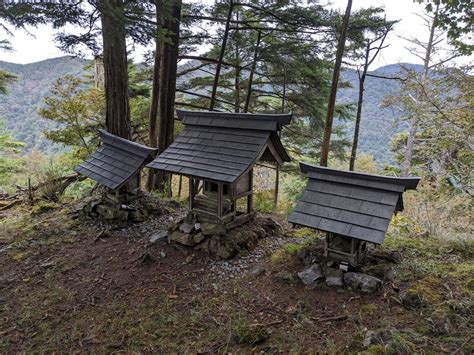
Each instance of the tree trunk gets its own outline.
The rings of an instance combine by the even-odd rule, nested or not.
[[[103,45],[104,77],[106,105],[106,125],[107,131],[111,133],[127,139],[131,139],[131,133],[130,114],[128,96],[128,76],[125,27],[123,1],[121,0],[100,0],[98,4],[101,14]]]
[[[359,73],[359,92],[358,99],[356,116],[353,141],[350,160],[349,169],[350,171],[354,171],[355,167],[355,163],[359,138],[360,125],[364,93],[365,89],[365,83],[366,75],[368,70],[370,50],[370,42],[368,41],[367,43],[363,67],[361,76]]]
[[[161,154],[174,141],[174,109],[176,89],[176,80],[179,43],[179,32],[182,2],[181,0],[174,0],[171,9],[171,15],[163,23],[165,28],[171,35],[171,42],[165,41],[162,42],[160,73],[159,108],[158,147],[158,154]],[[171,174],[159,170],[156,174],[155,187],[160,191],[164,192],[166,187],[168,196],[171,197]]]
[[[341,33],[338,44],[335,63],[332,80],[332,84],[327,109],[326,122],[324,132],[320,162],[320,166],[327,166],[329,152],[330,140],[331,136],[337,91],[340,72],[344,50],[346,37],[352,4],[352,0],[348,0],[341,30]]]
[[[402,165],[401,174],[402,177],[407,177],[411,166],[413,154],[415,138],[417,133],[418,125],[418,117],[413,114],[410,120],[410,124],[409,135],[408,135],[406,148],[404,156],[404,161]],[[433,21],[431,24],[430,33],[429,39],[426,45],[426,49],[423,68],[422,79],[423,86],[428,76],[429,68],[430,61],[433,48],[433,43],[435,32],[435,22],[437,21],[439,6],[438,4],[435,11]]]
[[[275,184],[274,195],[274,205],[275,209],[277,208],[278,204],[279,186],[280,176],[280,168],[278,164],[276,166]],[[284,65],[283,70],[284,75],[283,80],[283,89],[282,96],[281,109],[281,113],[284,114],[285,113],[286,97],[286,85],[287,81],[286,68]],[[281,136],[280,132],[278,136]]]
[[[160,71],[161,57],[160,53],[161,49],[161,41],[159,38],[159,32],[160,28],[157,28],[157,31],[155,43],[155,50],[153,74],[151,101],[149,116],[149,146],[156,148],[158,145],[157,127],[158,115],[159,91]],[[155,184],[155,173],[153,169],[148,169],[147,191],[153,191]],[[158,2],[160,0],[156,0],[156,19],[158,25],[161,21],[160,14],[160,8]]]
[[[94,58],[94,75],[95,87],[99,89],[103,89],[104,87],[104,66],[103,57],[97,54]]]
[[[239,17],[239,12],[237,12],[236,15],[236,22],[237,20],[235,34],[236,35],[235,46],[235,65],[236,63],[235,74],[234,83],[235,97],[234,110],[237,114],[240,110],[240,59],[238,38],[239,32],[239,23],[238,25]]]
[[[233,6],[234,6],[233,1],[234,0],[230,0],[229,9],[224,32],[219,59],[216,65],[216,71],[212,91],[209,110],[214,110],[216,96],[220,73],[225,52],[228,37],[229,33],[229,29],[232,16]]]
[[[261,31],[258,31],[257,39],[254,54],[254,56],[251,69],[249,74],[247,91],[246,102],[245,100],[244,110],[245,114],[248,110],[250,102],[252,90],[254,71],[255,73],[256,66],[258,59],[258,52],[261,39]]]

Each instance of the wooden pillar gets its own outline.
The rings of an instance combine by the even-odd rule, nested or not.
[[[247,198],[247,213],[251,213],[253,210],[253,168],[249,173],[249,189],[250,193]]]
[[[217,201],[217,213],[218,221],[220,222],[222,218],[223,208],[223,184],[222,182],[218,182]]]
[[[191,210],[193,209],[194,201],[195,190],[194,186],[194,179],[193,177],[189,177],[189,209]]]
[[[276,210],[278,203],[279,185],[280,167],[278,163],[276,166],[275,184],[274,199],[274,206]]]

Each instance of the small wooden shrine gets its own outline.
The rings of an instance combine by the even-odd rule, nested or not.
[[[139,192],[140,175],[140,171],[144,166],[155,158],[157,153],[157,149],[151,148],[114,135],[104,130],[99,130],[101,144],[97,150],[86,160],[75,169],[77,173],[88,177],[107,188],[103,195],[104,200],[116,204],[120,204],[128,202],[137,197]]]
[[[292,114],[251,114],[177,110],[178,117],[184,125],[184,129],[171,145],[147,166],[151,168],[189,177],[189,208],[193,219],[200,222],[223,224],[229,229],[248,221],[253,208],[253,168],[258,161],[273,163],[279,166],[291,160],[280,141],[279,133],[284,125],[290,124]]]
[[[409,189],[416,189],[420,177],[400,178],[390,177],[337,170],[308,164],[300,163],[301,171],[306,174],[308,181],[307,185],[288,221],[296,225],[300,225],[320,230],[326,232],[326,243],[325,254],[328,258],[357,265],[365,258],[367,243],[382,244],[393,214],[403,210],[403,192]]]

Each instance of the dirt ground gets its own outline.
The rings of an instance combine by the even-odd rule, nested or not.
[[[50,210],[31,212],[30,208],[20,207],[2,213],[0,232],[0,353],[31,352],[221,352],[354,352],[365,351],[382,353],[435,352],[451,352],[468,353],[473,350],[472,333],[465,329],[447,335],[455,340],[428,331],[422,310],[403,307],[399,295],[408,285],[403,281],[387,282],[379,293],[363,294],[343,288],[310,289],[298,281],[297,277],[285,279],[279,276],[283,273],[294,275],[305,267],[291,251],[277,258],[273,249],[262,253],[271,242],[262,239],[258,248],[260,253],[253,259],[265,266],[265,273],[259,276],[248,275],[248,264],[238,266],[238,276],[231,276],[228,270],[236,267],[236,261],[227,262],[214,260],[207,255],[173,244],[150,244],[149,238],[183,215],[184,210],[175,203],[162,203],[159,211],[145,222],[106,232],[104,225],[96,220],[79,216],[75,210],[76,205],[65,204]],[[368,331],[381,329],[391,333],[386,344],[364,346],[363,341]],[[283,215],[273,215],[287,230]],[[295,237],[288,237],[294,246]]]

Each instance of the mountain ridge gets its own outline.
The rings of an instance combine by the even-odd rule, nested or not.
[[[7,128],[15,139],[27,143],[26,151],[30,151],[35,148],[47,152],[61,150],[61,147],[54,145],[43,137],[44,129],[53,128],[55,124],[39,117],[37,111],[54,82],[59,78],[65,75],[78,75],[85,72],[84,67],[92,62],[91,60],[70,56],[65,56],[48,59],[33,63],[21,64],[0,61],[0,70],[9,71],[18,76],[18,81],[9,86],[9,94],[0,96],[0,119],[4,120]],[[360,152],[372,154],[379,164],[391,162],[392,158],[389,148],[389,142],[392,136],[407,126],[401,119],[400,113],[388,108],[381,108],[380,104],[385,96],[396,92],[400,86],[399,80],[394,80],[368,77],[366,81],[366,89],[361,126],[360,145]],[[347,68],[342,71],[341,79],[350,83],[352,87],[339,89],[337,99],[338,103],[356,103],[358,92],[358,80],[356,71]],[[407,63],[385,65],[370,72],[382,76],[394,76],[404,66],[421,71],[421,65]],[[345,123],[348,140],[352,140],[353,121]]]

